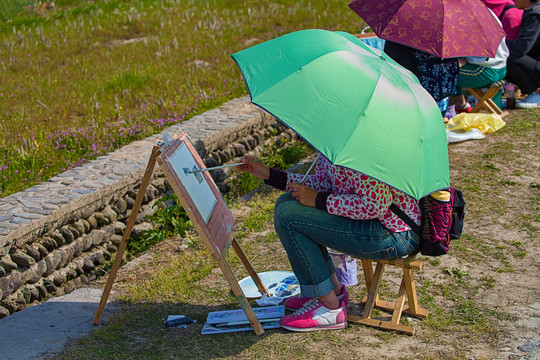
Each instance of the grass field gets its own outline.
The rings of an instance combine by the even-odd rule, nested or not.
[[[54,8],[42,7],[39,2],[23,0],[0,0],[0,162],[0,198],[19,191],[138,139],[145,137],[247,92],[242,77],[230,55],[247,47],[292,31],[310,28],[361,32],[362,20],[340,0],[319,1],[268,0],[256,1],[216,0],[212,1],[182,0],[89,1],[85,0],[57,0]]]
[[[451,182],[464,192],[468,207],[463,237],[452,243],[450,255],[438,258],[422,258],[425,267],[416,275],[420,304],[431,312],[425,321],[405,316],[402,322],[414,325],[418,333],[413,337],[356,325],[332,332],[292,333],[282,329],[270,330],[259,337],[250,332],[210,336],[199,334],[208,312],[239,307],[217,265],[194,233],[187,236],[188,248],[179,253],[179,238],[168,239],[152,247],[146,261],[130,269],[120,269],[114,288],[122,309],[91,335],[75,341],[54,359],[467,359],[526,358],[516,347],[537,338],[538,330],[525,327],[538,303],[539,278],[540,168],[538,141],[540,134],[540,109],[511,111],[505,127],[481,140],[449,145]],[[247,92],[240,75],[229,55],[248,46],[295,30],[314,28],[359,32],[363,27],[358,17],[346,6],[349,1],[244,1],[222,0],[102,1],[58,0],[54,9],[43,9],[32,1],[0,0],[0,169],[0,196],[5,196],[112,150]],[[278,192],[263,192],[247,202],[235,197],[226,198],[237,220],[234,233],[258,271],[289,270],[288,260],[272,227],[272,210]],[[163,323],[168,314],[184,314],[198,321],[188,329],[168,330]],[[399,285],[397,274],[390,272],[383,281],[381,298],[390,300]],[[349,289],[356,308],[366,290],[362,281]],[[238,258],[231,254],[227,257],[238,279],[247,275]],[[517,354],[508,357],[505,347]],[[105,279],[93,285],[103,285]]]
[[[463,191],[467,204],[464,233],[460,240],[452,241],[450,254],[439,257],[422,257],[423,267],[415,276],[420,305],[429,311],[428,318],[421,320],[405,315],[400,322],[415,326],[416,334],[412,336],[351,324],[343,330],[306,333],[294,333],[283,329],[267,330],[262,337],[250,332],[201,336],[202,325],[210,311],[240,308],[238,302],[231,294],[227,281],[197,235],[192,233],[183,241],[177,236],[152,247],[143,261],[119,271],[113,288],[122,305],[116,315],[90,335],[76,341],[51,359],[331,359],[453,359],[531,359],[533,354],[518,351],[518,346],[538,341],[537,320],[540,313],[531,309],[538,307],[540,241],[538,234],[540,219],[540,154],[537,149],[540,134],[540,110],[514,110],[505,119],[508,125],[484,139],[449,145],[451,182]],[[257,271],[290,270],[286,254],[273,229],[273,205],[280,192],[264,189],[248,201],[231,197],[227,201],[237,221],[233,232]],[[380,297],[394,302],[401,274],[389,268],[382,281]],[[354,313],[358,314],[362,308],[359,303],[366,291],[359,263],[359,284],[348,288]],[[163,323],[170,314],[182,314],[198,321],[187,329],[168,329]],[[248,275],[237,256],[231,250],[227,258],[238,280]],[[182,242],[189,245],[187,249],[177,251]],[[103,277],[94,285],[103,286],[105,281]],[[384,316],[385,312],[375,312],[375,316]]]

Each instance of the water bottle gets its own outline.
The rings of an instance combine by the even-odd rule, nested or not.
[[[433,198],[439,201],[448,202],[450,201],[450,192],[443,190],[439,190],[429,195]]]
[[[512,84],[507,84],[505,87],[506,103],[506,107],[509,109],[514,109],[516,104],[515,95],[515,86]]]

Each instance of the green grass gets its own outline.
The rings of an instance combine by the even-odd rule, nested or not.
[[[107,152],[246,93],[242,79],[229,54],[257,43],[291,31],[309,28],[323,28],[359,32],[363,25],[343,1],[197,1],[193,0],[131,1],[56,1],[56,11],[38,14],[28,1],[0,0],[0,95],[4,101],[0,102],[0,196],[5,196]],[[209,312],[239,307],[214,260],[197,237],[190,237],[190,247],[180,253],[154,251],[147,269],[137,269],[134,279],[114,286],[121,291],[122,310],[90,335],[77,341],[54,359],[163,359],[186,358],[202,359],[363,358],[367,347],[371,358],[384,355],[388,347],[404,343],[408,352],[412,342],[418,351],[416,359],[468,359],[470,346],[491,346],[506,333],[501,324],[517,320],[504,309],[482,303],[487,290],[505,295],[499,278],[518,274],[537,238],[540,205],[539,182],[531,179],[531,161],[523,155],[538,153],[539,110],[529,110],[513,115],[506,127],[486,138],[495,140],[475,152],[451,153],[452,184],[463,190],[468,204],[465,234],[451,245],[450,264],[446,258],[424,258],[425,272],[418,273],[417,288],[421,306],[431,312],[425,320],[402,318],[421,330],[414,338],[355,325],[337,332],[295,334],[280,330],[269,331],[259,338],[250,332],[209,336],[200,335],[200,326]],[[244,212],[236,218],[235,234],[258,271],[289,269],[286,255],[272,229],[271,211],[277,192],[264,193],[245,203],[240,197],[258,186],[261,182],[244,174],[235,179],[237,192],[226,197],[230,208]],[[168,314],[185,314],[197,320],[197,324],[181,331],[171,331],[162,324]],[[276,155],[278,149],[270,146],[264,158],[276,166],[289,157],[305,154],[303,149],[292,148]],[[165,212],[154,220],[171,234],[180,230],[170,220],[178,215]],[[248,276],[239,259],[231,251],[227,258],[238,279]],[[390,296],[398,285],[390,275],[382,284],[382,296]],[[520,234],[520,241],[502,238],[497,229],[510,229]],[[362,285],[350,290],[357,302],[363,294]],[[431,344],[443,350],[434,353]]]
[[[147,275],[122,285],[123,310],[111,319],[107,325],[82,339],[55,358],[62,359],[142,359],[165,358],[276,359],[305,358],[322,359],[339,356],[343,358],[383,358],[391,348],[392,358],[405,359],[412,348],[417,359],[456,359],[471,358],[471,348],[498,349],[506,343],[508,327],[519,318],[502,303],[517,300],[506,296],[515,292],[512,272],[523,272],[522,261],[533,261],[528,253],[538,240],[533,231],[538,223],[538,189],[520,177],[530,175],[526,158],[537,145],[539,117],[528,118],[528,111],[510,118],[507,127],[491,136],[493,144],[485,143],[473,152],[465,152],[462,157],[450,147],[454,184],[461,189],[473,181],[478,186],[464,191],[468,207],[465,232],[460,239],[452,242],[450,255],[436,258],[420,257],[425,267],[415,275],[420,306],[429,310],[428,318],[420,320],[403,315],[401,322],[415,326],[417,334],[413,337],[352,324],[339,332],[327,332],[295,334],[281,330],[272,330],[259,337],[250,332],[209,336],[200,334],[200,325],[210,311],[238,308],[238,304],[217,265],[195,236],[188,249],[179,254],[162,253],[159,248],[152,252],[152,262]],[[234,234],[258,271],[289,270],[286,255],[272,227],[272,208],[279,192],[261,192],[246,201],[240,195],[227,197],[229,207],[238,213]],[[185,314],[197,320],[197,324],[180,331],[171,331],[162,326],[167,314]],[[398,277],[391,274],[391,266],[381,284],[381,299],[393,300],[399,284]],[[231,251],[226,258],[239,280],[248,275],[238,258]],[[358,303],[365,292],[364,281],[359,278],[359,286],[349,288],[352,300]],[[513,231],[519,231],[520,237],[511,239],[502,236],[495,224]],[[496,176],[517,176],[510,191]],[[493,214],[501,208],[508,208],[504,221]],[[485,302],[493,296],[502,298],[500,302]],[[403,355],[396,357],[395,351],[401,347]],[[509,149],[520,149],[510,155],[506,153]],[[374,316],[385,315],[382,311],[376,310]],[[501,283],[501,277],[506,277],[507,283]],[[251,186],[244,186],[247,192],[251,191]],[[520,121],[522,115],[529,123]]]
[[[153,245],[176,235],[183,237],[187,231],[193,228],[193,225],[184,209],[182,208],[181,204],[176,195],[164,197],[155,202],[153,206],[158,208],[155,214],[147,216],[147,220],[153,223],[154,226],[151,229],[143,231],[141,239],[131,240],[127,246],[127,258],[130,259],[134,256],[139,254],[147,250]]]
[[[359,32],[363,27],[361,19],[340,0],[313,2],[286,0],[241,1],[221,0],[208,1],[182,0],[89,1],[77,0],[55,1],[56,9],[40,12],[36,1],[0,0],[0,138],[0,198],[19,191],[116,149],[135,140],[143,138],[248,92],[242,78],[230,55],[257,43],[297,30],[313,28]]]
[[[141,302],[152,301],[157,298],[165,302],[185,302],[200,295],[206,290],[199,286],[192,286],[209,274],[215,266],[206,250],[199,246],[200,249],[192,252],[186,252],[179,256],[171,260],[167,266],[159,271],[156,271],[151,278],[141,283],[130,286],[130,296],[122,299],[127,302]]]

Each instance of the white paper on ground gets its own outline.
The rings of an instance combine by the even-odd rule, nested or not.
[[[211,334],[241,331],[248,331],[253,329],[243,309],[236,309],[234,310],[210,312],[207,317],[207,321],[203,325],[202,334]],[[252,308],[263,329],[270,329],[279,328],[279,319],[285,315],[285,310],[284,306],[275,306],[269,307]]]
[[[208,324],[214,324],[234,322],[241,321],[247,321],[248,319],[243,309],[237,309],[231,310],[209,312],[207,319]],[[284,306],[275,306],[271,307],[253,308],[254,313],[258,320],[272,318],[280,318],[284,316],[285,312]]]

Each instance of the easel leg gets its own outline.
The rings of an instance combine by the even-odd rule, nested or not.
[[[260,278],[258,274],[254,269],[251,263],[240,246],[235,237],[232,240],[232,246],[253,280],[261,294],[267,294],[267,296],[270,296],[266,287]]]
[[[161,153],[158,146],[154,146],[144,175],[132,210],[121,241],[119,246],[103,293],[93,321],[93,325],[98,325],[107,302],[115,278],[120,265],[136,219],[138,213],[147,188],[149,184],[157,158]]]
[[[223,257],[218,258],[218,263],[225,277],[229,283],[233,292],[233,293],[239,302],[254,330],[256,335],[260,335],[264,334],[264,330],[261,325],[256,316],[251,306],[237,281],[236,280],[234,275],[228,264]]]

